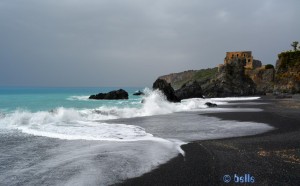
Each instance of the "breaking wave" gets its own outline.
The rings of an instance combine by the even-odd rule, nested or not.
[[[73,140],[77,139],[92,140],[112,140],[120,141],[129,140],[154,139],[153,135],[148,133],[142,128],[134,125],[114,124],[108,124],[104,121],[113,119],[139,117],[157,115],[168,114],[176,112],[198,110],[208,108],[205,104],[208,101],[213,101],[212,99],[190,99],[184,100],[180,103],[171,103],[166,100],[164,95],[159,91],[155,91],[145,90],[146,95],[143,98],[143,103],[133,107],[102,106],[94,109],[78,109],[61,107],[48,111],[43,111],[33,112],[18,109],[13,112],[4,114],[0,114],[0,127],[4,128],[21,130],[22,132],[34,135]],[[217,104],[226,104],[222,98],[214,101]],[[86,99],[86,96],[81,96],[79,97],[74,97],[74,99]],[[240,100],[243,98],[236,98],[236,100]],[[252,98],[247,98],[248,100]]]

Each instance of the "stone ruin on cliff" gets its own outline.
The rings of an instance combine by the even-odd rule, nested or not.
[[[262,67],[262,65],[261,61],[257,60],[253,58],[252,53],[251,51],[236,51],[234,52],[226,52],[226,56],[224,60],[224,64],[220,64],[219,67],[219,72],[223,69],[224,65],[229,64],[230,64],[233,62],[239,61],[240,62],[244,64],[245,69],[254,69]]]

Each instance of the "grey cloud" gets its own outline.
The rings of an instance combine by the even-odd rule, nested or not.
[[[132,0],[89,0],[85,1],[73,0],[14,0],[10,1],[0,0],[0,66],[0,85],[67,86],[138,86],[151,85],[157,76],[168,73],[191,69],[213,67],[222,62],[226,51],[237,50],[252,50],[255,57],[266,63],[275,63],[277,53],[290,49],[290,43],[295,40],[299,40],[299,34],[300,26],[298,22],[300,2],[296,0],[279,1],[275,0],[257,0],[244,2],[238,0],[216,1],[192,0],[188,1],[176,0],[154,0],[150,1]]]

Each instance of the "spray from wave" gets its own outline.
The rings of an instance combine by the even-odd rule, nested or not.
[[[89,96],[69,96],[71,97],[67,98],[67,100],[72,101],[78,100],[81,101],[89,101]]]

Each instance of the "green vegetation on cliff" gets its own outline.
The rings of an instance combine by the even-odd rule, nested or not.
[[[278,60],[276,65],[275,84],[274,90],[278,92],[296,93],[300,93],[300,51],[295,50],[297,51],[293,51],[283,52],[278,55]]]
[[[281,61],[279,68],[281,67],[285,68],[289,66],[293,66],[297,65],[296,66],[300,65],[300,51],[296,50],[298,51],[291,51],[283,52],[279,54],[278,53],[278,57]]]
[[[195,80],[200,82],[201,81],[209,79],[213,77],[217,74],[218,70],[217,66],[216,68],[211,68],[198,70],[195,75],[194,78]]]
[[[211,68],[198,70],[189,78],[183,79],[179,81],[170,82],[172,86],[175,90],[180,88],[185,84],[189,82],[197,81],[200,82],[205,82],[214,77],[215,77],[218,72],[218,68],[217,67],[215,68]]]

